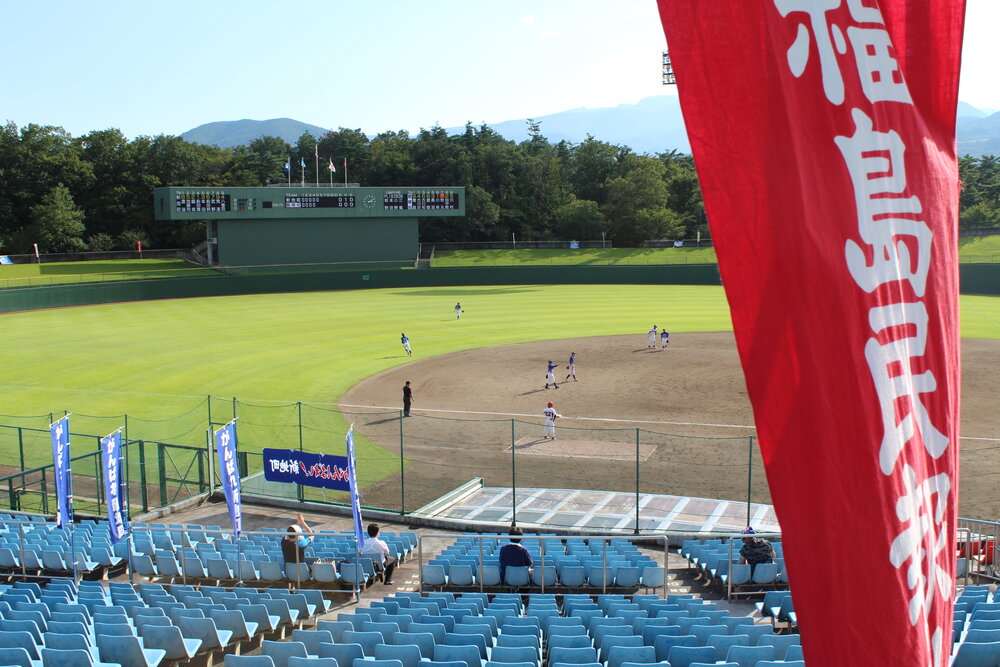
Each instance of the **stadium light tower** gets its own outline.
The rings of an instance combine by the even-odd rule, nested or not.
[[[662,81],[663,85],[676,85],[676,80],[668,51],[664,50],[662,53]]]

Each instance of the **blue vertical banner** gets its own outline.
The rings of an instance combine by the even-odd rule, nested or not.
[[[123,494],[122,473],[122,446],[121,429],[101,439],[101,451],[105,490],[105,494],[109,523],[109,532],[111,543],[115,544],[127,534],[129,529],[125,509],[127,501]]]
[[[54,464],[54,471],[57,501],[56,520],[57,527],[62,528],[72,521],[71,477],[69,420],[67,415],[50,425]]]
[[[214,433],[215,437],[219,464],[219,472],[234,531],[237,536],[242,532],[242,512],[241,507],[240,484],[237,462],[237,439],[235,419]]]
[[[353,423],[347,434],[346,439],[348,472],[353,519],[358,551],[360,552],[365,543],[365,533],[363,529],[362,522],[358,489],[357,483],[355,454],[354,450],[353,427]]]

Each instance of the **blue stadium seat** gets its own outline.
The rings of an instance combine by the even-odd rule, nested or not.
[[[185,638],[178,627],[168,623],[168,625],[152,625],[143,627],[142,637],[143,645],[147,648],[154,648],[166,651],[165,659],[170,661],[191,660],[199,653],[203,640],[195,638]]]
[[[102,662],[116,663],[133,667],[157,667],[166,655],[166,651],[154,648],[144,649],[138,637],[132,635],[124,636],[114,636],[97,634],[97,642]]]
[[[261,655],[268,656],[273,660],[275,667],[288,667],[288,661],[290,657],[309,657],[303,642],[289,641],[283,641],[263,640],[261,648]]]
[[[727,661],[736,663],[743,667],[755,667],[758,661],[767,660],[774,660],[776,652],[774,646],[767,645],[761,646],[741,646],[737,645],[729,648],[726,658]]]
[[[336,659],[339,665],[353,665],[355,659],[363,659],[364,655],[362,647],[358,644],[350,643],[321,643],[318,654],[320,658],[332,658]]]

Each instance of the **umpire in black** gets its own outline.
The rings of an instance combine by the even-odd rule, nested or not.
[[[406,381],[403,390],[403,416],[406,417],[410,416],[410,410],[413,399],[413,393],[410,385],[410,381]]]

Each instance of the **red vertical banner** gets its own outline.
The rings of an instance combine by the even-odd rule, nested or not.
[[[954,130],[965,0],[658,0],[753,409],[772,497],[782,529],[786,562],[808,665],[938,666],[947,664],[950,651],[955,528],[957,514],[959,374],[957,243],[958,178]]]

